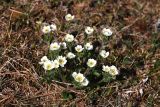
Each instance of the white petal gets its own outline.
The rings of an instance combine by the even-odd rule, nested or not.
[[[80,84],[83,86],[87,86],[89,83],[89,81],[85,78],[83,82]]]
[[[143,94],[143,89],[139,89],[139,92],[142,97]]]
[[[73,78],[75,78],[77,74],[76,72],[73,72],[72,75]]]

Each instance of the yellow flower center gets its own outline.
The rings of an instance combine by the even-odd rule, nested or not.
[[[47,69],[50,69],[51,67],[51,65],[49,63],[47,66]]]
[[[53,48],[57,48],[56,44],[55,46],[54,44]]]
[[[79,82],[82,82],[83,80],[82,76],[76,76],[75,80]]]
[[[72,18],[72,16],[69,16],[68,19],[71,20]]]
[[[45,28],[45,32],[48,32],[50,30],[46,29]]]
[[[65,62],[61,59],[59,59],[59,63],[62,64]]]
[[[116,71],[113,69],[111,69],[110,72],[112,75],[116,75]]]
[[[90,62],[90,65],[93,65],[93,62]]]

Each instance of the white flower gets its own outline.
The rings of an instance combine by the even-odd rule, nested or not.
[[[66,57],[60,56],[59,55],[57,59],[58,61],[60,66],[63,67],[64,67],[64,66],[67,62]]]
[[[76,82],[81,82],[79,83],[83,82],[85,78],[83,74],[81,73],[72,72],[74,73],[72,75]]]
[[[51,24],[50,27],[51,30],[53,31],[57,30],[57,26],[55,24]]]
[[[86,34],[90,35],[91,34],[93,33],[94,29],[91,27],[86,27],[85,30]]]
[[[88,59],[87,64],[88,66],[92,68],[93,67],[97,64],[97,61],[93,59]]]
[[[62,49],[66,49],[67,47],[66,43],[64,42],[59,43],[59,45],[62,46]]]
[[[72,76],[75,80],[75,81],[80,83],[81,86],[87,86],[89,83],[88,79],[86,79],[86,78],[82,73],[78,73],[74,72],[73,71]]]
[[[70,21],[74,19],[74,15],[68,14],[65,16],[66,21]]]
[[[82,52],[84,48],[80,45],[77,45],[75,48],[76,51],[78,52]]]
[[[117,68],[113,65],[111,66],[110,67],[109,75],[110,74],[113,76],[118,75],[118,73],[119,73]]]
[[[70,34],[67,34],[65,37],[65,41],[70,42],[72,42],[74,40],[74,36]]]
[[[51,31],[51,29],[49,25],[45,25],[47,26],[43,26],[42,31],[44,34],[50,33]]]
[[[72,75],[72,76],[74,79],[77,74],[77,72],[73,72]]]
[[[81,84],[83,86],[87,86],[89,83],[88,79],[85,78]]]
[[[76,57],[76,55],[71,52],[70,51],[67,55],[68,58],[71,59]]]
[[[100,55],[101,57],[106,58],[109,56],[109,52],[104,51],[106,50],[101,50]]]
[[[103,65],[102,70],[106,72],[109,72],[110,71],[110,67],[108,66]]]
[[[44,56],[40,59],[42,60],[38,63],[42,65],[43,64],[50,59],[47,58],[47,56]]]
[[[103,35],[107,36],[111,36],[112,35],[112,31],[109,29],[103,28],[102,33]]]
[[[50,44],[50,49],[51,51],[58,50],[60,47],[60,45],[56,42]]]
[[[59,68],[59,61],[58,60],[54,60],[53,63],[54,68]]]
[[[47,61],[43,64],[43,68],[46,70],[52,70],[54,67],[53,62],[49,60]]]
[[[87,50],[92,50],[93,49],[93,45],[91,43],[87,43],[86,42],[85,47]]]

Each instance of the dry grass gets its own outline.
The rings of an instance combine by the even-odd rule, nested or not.
[[[55,2],[49,3],[42,0],[15,0],[16,2],[9,0],[5,0],[0,2],[0,68],[0,105],[8,107],[13,106],[19,107],[20,106],[40,106],[49,107],[53,105],[56,106],[75,106],[82,107],[86,106],[91,107],[95,106],[102,107],[106,106],[109,107],[156,107],[160,106],[160,96],[159,98],[160,90],[160,36],[155,29],[155,25],[160,15],[160,0],[98,0],[100,1],[92,0],[49,0]],[[102,87],[98,87],[87,93],[83,90],[78,90],[72,87],[67,83],[62,83],[54,81],[50,84],[43,82],[41,78],[44,73],[42,68],[38,64],[41,57],[47,53],[46,48],[49,45],[42,41],[42,34],[36,29],[36,20],[42,20],[46,22],[54,22],[60,28],[62,28],[62,32],[69,32],[63,29],[64,17],[68,12],[74,14],[78,20],[74,25],[70,32],[76,32],[79,36],[83,30],[84,26],[91,25],[96,27],[111,26],[115,33],[111,41],[107,46],[111,50],[112,57],[116,57],[116,64],[120,69],[121,72],[116,81],[113,82]],[[61,93],[65,91],[72,93],[75,97],[68,99],[64,99],[61,94]],[[144,93],[141,95],[140,90]]]

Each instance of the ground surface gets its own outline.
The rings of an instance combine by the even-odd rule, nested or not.
[[[158,107],[160,106],[160,35],[156,28],[156,24],[160,16],[160,0],[47,0],[22,0],[1,0],[0,3],[0,105],[8,107],[11,106],[40,106],[49,107],[53,105],[60,106],[70,106],[85,107],[83,106],[92,107],[96,106],[99,107]],[[37,30],[36,20],[41,20],[45,22],[53,22],[60,26],[64,24],[64,16],[68,13],[73,13],[80,22],[79,24],[75,24],[72,30],[78,34],[83,31],[83,26],[93,26],[97,27],[108,26],[114,30],[114,35],[111,41],[107,46],[112,54],[116,57],[116,64],[120,69],[120,74],[115,81],[102,87],[99,87],[87,93],[83,90],[78,90],[63,83],[58,83],[54,81],[50,84],[41,81],[41,77],[44,73],[42,68],[38,64],[40,59],[46,52],[48,45],[43,41],[41,32]],[[61,93],[69,92],[75,96],[64,98]]]

